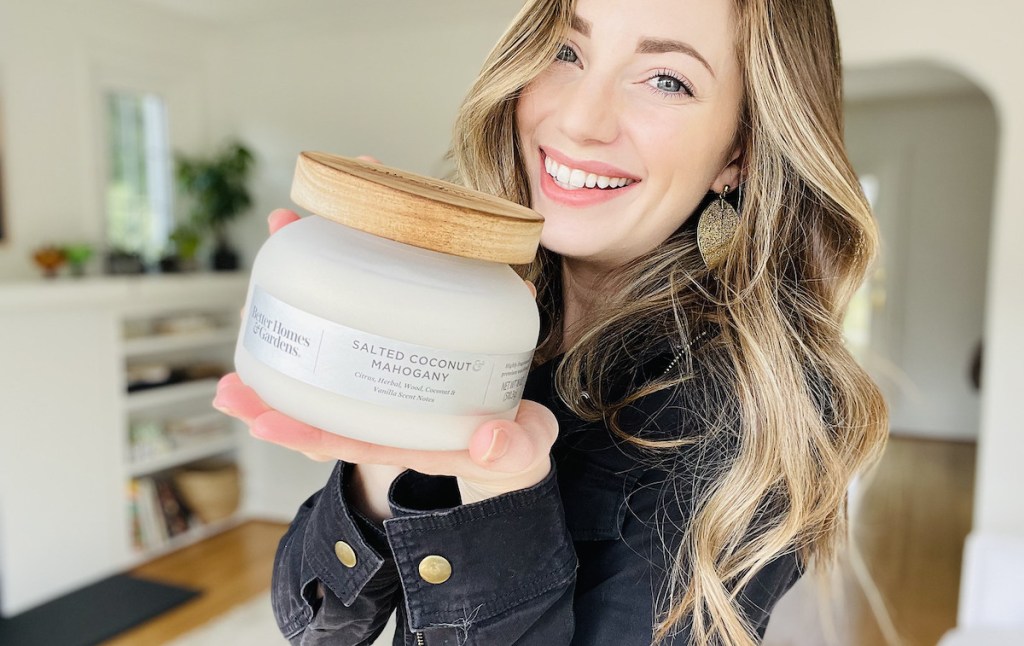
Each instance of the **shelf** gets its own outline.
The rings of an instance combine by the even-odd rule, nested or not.
[[[229,517],[206,524],[199,525],[169,539],[160,545],[143,549],[136,549],[134,553],[136,561],[139,563],[151,560],[210,537],[214,536],[236,527],[243,521],[242,516],[237,513]]]
[[[127,470],[130,477],[137,477],[150,474],[191,462],[220,454],[237,448],[238,444],[237,439],[233,433],[225,433],[221,436],[204,441],[199,441],[169,451],[160,455],[130,463]]]
[[[125,356],[129,358],[160,353],[209,347],[234,342],[238,335],[238,329],[228,329],[218,328],[197,332],[174,334],[165,334],[126,339],[123,346]]]
[[[131,413],[153,408],[207,398],[211,401],[216,393],[217,379],[205,379],[152,388],[145,390],[133,392],[126,395],[126,410]]]

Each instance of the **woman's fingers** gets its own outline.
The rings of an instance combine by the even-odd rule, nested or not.
[[[537,295],[537,290],[535,284],[528,280],[525,280],[524,282],[534,298],[536,299]]]
[[[469,456],[477,465],[493,472],[511,474],[526,472],[547,464],[551,447],[557,437],[558,425],[556,418],[546,407],[531,401],[522,400],[515,422],[499,420],[481,426],[470,439]]]
[[[253,436],[306,454],[323,455],[357,464],[393,465],[413,469],[422,473],[434,475],[451,475],[464,469],[466,460],[465,451],[428,451],[399,448],[375,444],[338,435],[307,425],[274,410],[269,410],[253,420],[250,428]]]
[[[271,212],[268,217],[268,225],[270,234],[273,234],[285,226],[300,219],[299,215],[289,209],[279,208]]]
[[[236,373],[228,373],[219,381],[215,398],[213,402],[213,407],[226,414],[240,419],[248,424],[265,412],[271,410],[258,396],[253,390],[244,384]]]
[[[270,407],[233,372],[220,379],[213,404],[216,409],[245,421],[254,437],[300,452],[315,461],[340,460],[355,464],[392,465],[431,475],[453,475],[474,486],[477,491],[491,495],[532,485],[541,480],[550,468],[549,453],[558,433],[558,421],[546,407],[528,400],[522,400],[515,421],[497,420],[481,425],[472,436],[467,451],[432,451],[396,448],[336,435],[294,419]]]

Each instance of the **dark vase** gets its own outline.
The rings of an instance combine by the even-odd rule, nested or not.
[[[177,255],[169,254],[171,255],[166,255],[160,258],[159,263],[160,271],[163,273],[176,273],[180,272],[179,259]]]
[[[215,271],[234,271],[238,269],[240,264],[238,254],[226,241],[220,240],[213,251],[211,264]]]
[[[141,274],[145,272],[145,264],[140,254],[136,253],[115,250],[108,253],[106,259],[106,269],[108,274],[115,275],[128,275]]]

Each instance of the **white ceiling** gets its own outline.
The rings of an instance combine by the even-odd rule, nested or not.
[[[452,19],[457,17],[464,19],[498,12],[511,18],[521,5],[522,0],[405,0],[118,0],[124,3],[153,8],[215,25],[228,26],[297,19],[306,19],[320,15],[333,18],[355,15],[377,15],[383,20],[400,22],[404,20],[418,21],[424,18]]]
[[[257,22],[276,19],[297,13],[322,9],[332,5],[337,5],[344,0],[121,0],[125,2],[154,7],[189,18],[216,23]]]

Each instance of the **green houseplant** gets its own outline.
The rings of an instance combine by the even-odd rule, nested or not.
[[[175,154],[175,178],[180,192],[185,195],[190,203],[189,222],[197,231],[214,233],[215,243],[211,264],[215,270],[233,270],[239,267],[238,254],[232,249],[227,237],[227,226],[244,213],[251,206],[252,200],[247,184],[255,160],[250,150],[238,141],[227,144],[220,152],[210,158],[192,158],[179,154]]]

